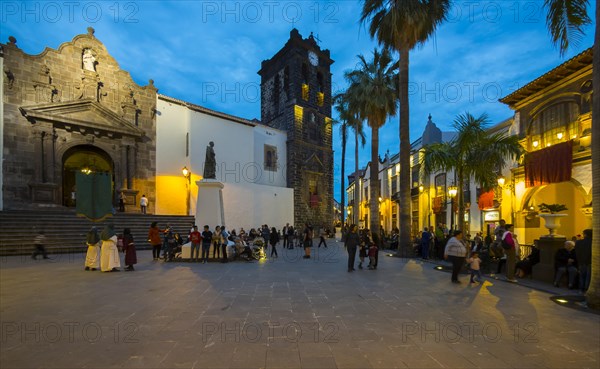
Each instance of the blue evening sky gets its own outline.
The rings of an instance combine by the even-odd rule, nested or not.
[[[39,2],[5,1],[0,4],[0,42],[6,43],[9,35],[15,36],[19,47],[29,54],[38,54],[46,47],[53,48],[94,26],[96,36],[125,70],[129,71],[136,82],[144,86],[152,78],[160,93],[248,119],[260,118],[259,69],[262,60],[270,58],[284,45],[295,26],[305,38],[313,31],[323,49],[329,49],[335,62],[332,67],[334,94],[346,88],[343,73],[356,65],[356,54],[370,54],[376,45],[359,21],[362,2],[355,0],[333,1],[266,1],[59,1]],[[512,116],[511,110],[497,100],[593,45],[593,25],[586,28],[587,35],[562,58],[552,44],[545,24],[543,0],[509,0],[491,1],[455,1],[448,21],[441,26],[429,42],[411,53],[410,68],[411,91],[410,100],[411,141],[421,136],[429,113],[441,130],[449,130],[455,115],[468,111],[475,115],[487,113],[494,124]],[[398,153],[398,119],[394,116],[381,130],[380,152]],[[339,200],[341,147],[336,126],[334,133],[335,167],[335,197]],[[346,173],[354,169],[353,142],[347,146]],[[369,142],[360,152],[360,166],[369,162]]]

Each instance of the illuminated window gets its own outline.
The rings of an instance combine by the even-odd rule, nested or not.
[[[309,97],[309,88],[308,84],[302,84],[302,99],[306,101],[308,101]]]
[[[294,108],[295,120],[296,124],[297,124],[301,125],[303,122],[303,108],[297,105],[295,105]]]
[[[579,135],[579,127],[578,123],[579,111],[579,107],[577,103],[573,102],[561,102],[548,107],[536,114],[531,121],[528,132],[529,140],[529,149],[534,150],[546,147],[575,138]]]

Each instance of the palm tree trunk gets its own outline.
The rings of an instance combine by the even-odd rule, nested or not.
[[[593,230],[592,251],[591,282],[586,297],[588,306],[595,309],[600,309],[600,148],[600,123],[596,122],[600,114],[600,103],[598,93],[593,93],[592,128],[592,176],[593,180],[592,187],[592,194],[593,214]],[[598,19],[600,19],[600,5],[596,0],[596,16],[595,41],[593,47],[593,86],[600,87],[600,31]]]
[[[464,187],[464,182],[463,173],[462,169],[459,169],[458,173],[458,177],[457,190],[458,188],[457,196],[458,222],[457,220],[458,225],[457,229],[463,231],[464,237],[468,233],[465,229],[464,218],[465,207],[464,202],[464,195],[463,191]],[[452,216],[456,216],[453,213]]]
[[[341,220],[342,226],[344,225],[346,213],[344,203],[345,205],[345,157],[346,153],[347,135],[344,134],[342,138],[342,142],[341,175],[341,201],[340,205],[341,209]]]
[[[369,215],[370,225],[369,227],[373,235],[379,235],[379,199],[380,195],[379,186],[379,157],[378,153],[379,135],[379,127],[375,124],[372,128],[371,149],[370,181],[370,200]]]
[[[404,48],[400,49],[399,74],[399,137],[400,141],[399,156],[400,169],[399,180],[400,193],[399,226],[399,251],[402,250],[403,255],[408,255],[411,248],[411,184],[410,149],[409,116],[409,99],[408,92],[409,70],[409,50]]]
[[[360,192],[359,177],[359,144],[358,133],[355,129],[355,165],[354,188],[354,194],[353,217],[353,224],[358,225],[359,219],[359,209],[360,211],[359,202],[360,196],[359,190]]]

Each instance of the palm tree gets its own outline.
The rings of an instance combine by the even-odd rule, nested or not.
[[[338,113],[339,119],[342,123],[340,127],[340,136],[342,140],[341,187],[341,200],[342,206],[344,206],[345,200],[345,155],[348,136],[348,130],[354,131],[355,143],[355,183],[358,183],[358,175],[359,165],[358,161],[359,153],[359,143],[364,147],[366,140],[363,122],[358,118],[354,108],[346,93],[340,93],[334,97],[335,104],[335,108]],[[356,205],[358,202],[357,191],[356,189],[354,199]],[[353,219],[352,223],[356,224],[358,220],[357,219]],[[342,214],[342,223],[344,223],[344,218],[345,214]],[[354,211],[355,216],[353,218],[356,218],[356,211]]]
[[[497,181],[497,173],[489,168],[496,168],[500,169],[505,166],[507,160],[518,158],[522,152],[518,136],[501,133],[489,134],[486,129],[489,123],[486,113],[476,118],[469,113],[463,115],[459,115],[454,121],[453,126],[457,133],[456,137],[451,141],[428,145],[423,148],[423,154],[421,161],[423,173],[427,175],[439,170],[446,171],[454,171],[457,179],[458,195],[458,214],[464,214],[464,197],[462,192],[464,188],[464,183],[468,183],[472,178],[482,189],[490,189],[494,187]],[[464,217],[458,216],[458,228],[464,232]]]
[[[347,93],[360,120],[366,120],[372,131],[371,140],[370,191],[370,223],[369,227],[374,235],[378,235],[380,226],[379,221],[379,152],[379,130],[385,123],[388,117],[395,115],[397,107],[397,94],[395,84],[397,76],[397,63],[393,61],[390,52],[386,49],[380,52],[375,48],[372,61],[367,61],[363,55],[358,55],[359,61],[358,69],[346,73],[346,77],[350,83]]]
[[[439,25],[445,20],[450,8],[450,0],[365,0],[361,16],[361,22],[370,21],[369,30],[371,37],[376,37],[379,43],[398,52],[400,59],[399,74],[399,87],[398,91],[400,107],[399,122],[400,158],[400,189],[399,194],[401,207],[399,212],[400,222],[399,243],[405,252],[410,248],[411,242],[411,194],[410,163],[409,102],[408,90],[409,74],[409,52],[417,46],[425,42],[434,32]]]
[[[587,12],[589,0],[545,0],[545,5],[547,9],[547,15],[546,22],[553,42],[559,49],[562,57],[571,43],[576,43],[584,33],[583,27],[592,23]],[[600,115],[600,105],[596,100],[596,93],[593,97],[594,102],[592,110],[592,202],[597,208],[593,213],[593,231],[594,235],[592,243],[592,272],[590,285],[586,297],[588,306],[600,310],[600,217],[598,209],[600,202],[600,150],[594,150],[596,140],[600,140],[600,124],[594,124],[594,120]],[[600,86],[600,27],[598,21],[600,14],[600,4],[596,1],[596,12],[595,41],[593,47],[593,86]]]

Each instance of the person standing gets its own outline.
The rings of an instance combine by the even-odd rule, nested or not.
[[[140,201],[141,212],[142,214],[146,214],[147,210],[147,207],[149,202],[147,198],[144,193],[141,198]]]
[[[509,248],[504,250],[506,255],[506,263],[507,268],[506,273],[507,280],[510,282],[517,282],[514,276],[516,263],[516,248],[515,241],[513,235],[514,226],[511,224],[506,224],[506,230],[502,236],[502,243],[509,246]]]
[[[125,254],[125,263],[124,263],[127,267],[124,271],[134,271],[133,265],[137,263],[137,255],[136,251],[133,237],[129,228],[125,228],[123,232],[123,251]]]
[[[101,233],[100,237],[102,241],[101,252],[101,259],[100,263],[102,272],[116,272],[120,271],[120,258],[118,253],[117,244],[117,236],[115,233],[113,224],[108,224]]]
[[[226,228],[224,224],[221,228],[221,246],[222,258],[221,262],[224,263],[228,262],[227,253],[227,247],[229,236],[229,232],[226,231]]]
[[[288,249],[292,249],[294,248],[295,230],[293,226],[289,226],[287,231],[288,241]]]
[[[288,235],[289,223],[286,223],[282,230],[283,246],[284,250],[286,248],[288,248]]]
[[[153,256],[153,260],[156,261],[160,258],[160,255],[162,243],[160,236],[160,232],[162,232],[158,227],[157,222],[152,222],[149,231],[148,236],[148,240],[152,247]]]
[[[582,293],[586,292],[589,287],[591,279],[591,274],[592,236],[593,234],[592,229],[585,229],[583,232],[583,239],[577,241],[575,245],[575,253],[577,257],[577,261],[579,270],[579,288]]]
[[[202,239],[202,237],[196,225],[194,225],[192,229],[192,231],[189,236],[191,244],[191,249],[190,260],[193,261],[197,262],[200,255],[200,247]]]
[[[271,244],[271,252],[270,256],[273,257],[274,254],[276,258],[277,257],[278,257],[276,246],[279,241],[279,236],[275,227],[272,227],[270,235],[269,243]]]
[[[119,197],[119,211],[121,212],[125,212],[125,197],[124,192],[121,191]]]
[[[216,226],[213,235],[212,239],[213,249],[213,259],[218,259],[220,258],[221,238],[221,228],[220,226]]]
[[[34,239],[34,243],[35,249],[31,257],[32,259],[36,260],[37,256],[37,255],[42,254],[44,260],[45,259],[49,259],[45,248],[46,238],[45,233],[43,230],[39,230],[38,233]]]
[[[97,230],[97,227],[93,226],[87,234],[87,238],[86,243],[88,247],[86,255],[85,268],[86,271],[90,270],[94,271],[100,268],[100,237]]]
[[[303,243],[305,254],[302,258],[309,259],[310,257],[311,250],[312,244],[312,238],[313,234],[312,227],[307,223],[305,223],[305,227],[303,233]]]
[[[450,238],[446,244],[444,252],[444,259],[448,259],[452,264],[452,272],[451,281],[454,283],[461,283],[458,279],[458,275],[465,261],[467,253],[467,249],[462,241],[463,237],[462,231],[456,230],[453,237]]]
[[[213,233],[209,230],[209,226],[205,225],[203,231],[201,235],[202,239],[202,252],[201,259],[202,263],[207,263],[208,261],[210,246],[212,242]]]
[[[350,226],[350,230],[347,234],[345,240],[345,246],[347,250],[348,254],[348,272],[351,272],[355,270],[354,267],[355,260],[357,248],[360,243],[360,238],[357,232],[357,227],[354,223]]]
[[[427,227],[425,227],[422,233],[421,238],[421,255],[422,259],[426,260],[429,259],[429,252],[430,244],[432,240],[432,235],[429,231]]]

